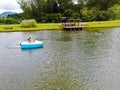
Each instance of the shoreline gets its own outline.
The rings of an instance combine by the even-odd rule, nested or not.
[[[63,30],[62,23],[38,23],[36,27],[34,28],[23,28],[19,25],[21,24],[17,24],[5,25],[0,25],[0,32],[19,32],[34,31],[49,30]],[[88,23],[87,24],[86,28],[89,29],[93,28],[91,29],[96,28],[109,28],[120,27],[120,20],[114,20],[112,21],[104,21],[90,22],[80,22],[80,24],[84,23]]]

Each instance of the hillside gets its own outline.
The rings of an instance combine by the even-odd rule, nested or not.
[[[0,14],[0,17],[7,17],[8,15],[15,14],[15,12],[4,12]]]

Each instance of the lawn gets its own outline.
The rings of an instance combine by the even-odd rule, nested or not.
[[[17,31],[29,31],[44,30],[62,30],[62,24],[60,23],[46,23],[42,24],[44,23],[41,23],[37,24],[38,25],[34,28],[23,28],[19,25],[21,24],[17,24],[5,25],[0,25],[0,32],[9,32],[14,31],[12,32]],[[120,27],[120,20],[114,20],[112,21],[101,21],[97,22],[99,21],[93,22],[84,22],[86,23],[87,23],[88,26],[85,27],[90,28],[103,28],[116,27]],[[79,22],[82,23],[83,23],[83,22]]]
[[[103,27],[102,28],[106,27],[104,28],[109,27],[107,28],[112,27],[119,27],[120,25],[120,20],[115,20],[111,21],[105,21],[93,22],[87,22],[88,26],[88,27],[93,28],[98,28],[101,27],[99,28]]]
[[[61,24],[59,23],[48,23],[46,24],[37,24],[37,26],[33,28],[23,28],[19,25],[21,24],[17,24],[5,25],[0,25],[0,32],[5,32],[18,31],[30,31],[43,30],[57,30],[55,29],[59,30],[62,29]]]

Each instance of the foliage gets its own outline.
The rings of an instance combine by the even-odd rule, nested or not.
[[[61,17],[63,16],[59,13],[57,14],[48,14],[45,16],[44,17],[44,21],[42,22],[48,22],[48,23],[52,22],[53,23],[57,22],[57,23],[61,22]]]
[[[0,18],[0,24],[15,24],[19,23],[19,21],[13,18]]]
[[[81,12],[82,16],[86,16],[88,13],[88,8],[87,7],[83,7],[80,12]]]
[[[49,13],[49,14],[53,13],[57,13],[58,11],[58,7],[56,2],[54,1],[56,0],[48,0],[44,3],[46,3],[46,9],[45,13]]]
[[[45,23],[52,22],[61,22],[61,18],[64,17],[72,18],[76,19],[80,18],[83,21],[100,21],[109,20],[120,19],[120,0],[77,0],[78,2],[79,3],[75,4],[72,2],[76,0],[18,0],[18,2],[20,6],[23,11],[23,12],[22,16],[17,15],[10,17],[15,19],[17,20],[16,24],[17,23],[23,19],[34,19],[38,22],[47,22]],[[14,23],[12,22],[3,20],[2,23]]]
[[[111,16],[111,12],[110,11],[100,10],[99,8],[93,7],[92,9],[88,10],[87,9],[85,14],[83,13],[82,21],[103,21],[110,20]],[[85,13],[85,10],[84,11]]]
[[[75,12],[75,13],[72,14],[72,18],[77,19],[81,18],[80,17],[80,14]]]
[[[101,10],[106,10],[115,4],[119,2],[119,0],[88,0],[87,4],[89,8],[96,7],[100,9]]]
[[[45,0],[33,0],[35,1],[31,0],[19,0],[18,3],[19,3],[21,7],[24,12],[23,14],[24,14],[25,19],[29,19],[33,18],[37,20],[37,21],[41,21],[42,17],[41,15],[42,15],[44,4],[45,6]]]
[[[71,9],[67,9],[63,14],[64,17],[69,17],[70,18],[72,16],[73,12]]]
[[[107,10],[111,13],[111,19],[120,19],[120,5],[116,4],[114,5]]]
[[[37,24],[35,20],[33,19],[29,20],[23,20],[21,23],[21,27],[25,28],[36,27]]]
[[[62,13],[66,10],[65,9],[71,8],[70,7],[72,3],[73,5],[72,0],[59,0],[59,2],[57,3],[56,0],[18,0],[18,2],[24,12],[23,11],[25,19],[29,19],[33,18],[40,22],[41,22],[43,18],[41,17],[43,17],[42,14],[46,14],[59,13],[57,12]],[[59,6],[58,4],[59,3]]]
[[[21,13],[18,14],[17,12],[16,14],[12,14],[7,16],[7,18],[11,18],[18,19],[23,19],[23,14]]]

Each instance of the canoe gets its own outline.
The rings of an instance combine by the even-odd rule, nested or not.
[[[23,49],[27,49],[38,48],[43,47],[43,43],[44,42],[40,41],[35,40],[34,42],[30,42],[26,41],[20,43],[21,48]]]

